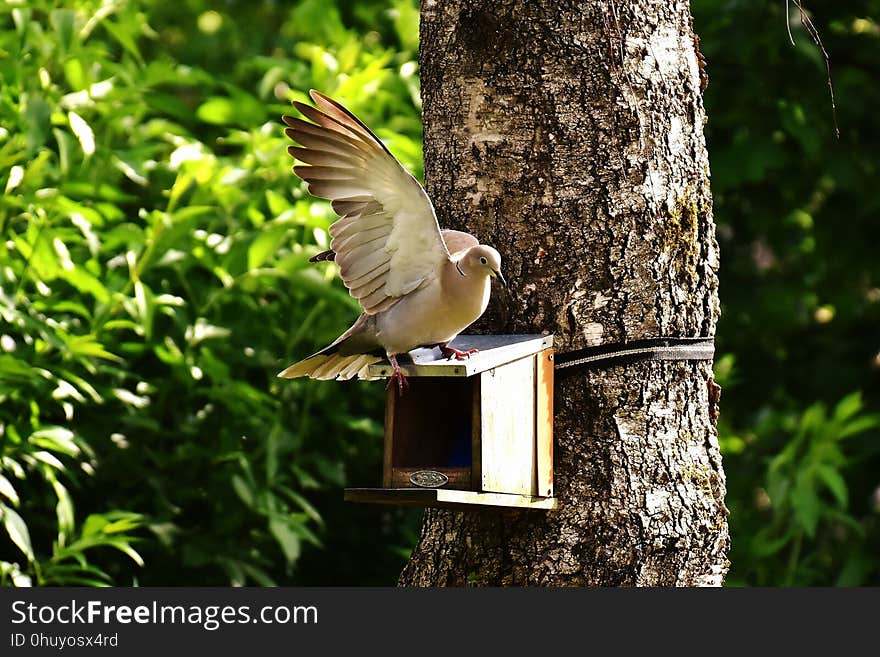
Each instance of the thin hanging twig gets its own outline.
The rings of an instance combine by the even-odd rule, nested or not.
[[[790,0],[797,7],[801,23],[823,55],[826,72],[826,79],[829,90],[834,128],[837,139],[841,138],[837,118],[830,63],[830,58],[825,48],[817,29],[809,17],[800,0]],[[791,33],[789,21],[787,20],[786,24],[789,31],[788,33],[793,45],[794,43]],[[788,20],[788,5],[789,0],[786,0],[786,14]]]
[[[789,4],[789,0],[786,0],[785,2],[786,24],[787,32],[792,46],[795,46],[795,42],[791,30],[790,19]]]

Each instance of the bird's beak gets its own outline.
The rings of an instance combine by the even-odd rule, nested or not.
[[[507,281],[505,279],[499,270],[492,270],[492,272],[495,278],[501,282],[505,289],[509,289]]]

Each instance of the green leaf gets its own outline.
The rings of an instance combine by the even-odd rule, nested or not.
[[[37,93],[27,93],[22,96],[23,110],[23,116],[25,124],[26,146],[29,153],[33,153],[43,146],[50,128],[50,118],[52,111],[51,106],[44,100],[43,96]]]
[[[4,526],[11,540],[22,552],[27,557],[28,561],[34,561],[34,554],[27,525],[18,513],[10,507],[0,504],[0,516],[3,520]]]
[[[104,399],[93,385],[85,379],[67,370],[57,370],[59,375],[73,384],[92,399],[97,405],[103,403]]]
[[[75,522],[73,501],[68,491],[54,476],[52,479],[52,485],[57,498],[56,513],[58,524],[59,536],[65,538],[73,532]]]
[[[8,354],[0,354],[0,382],[4,379],[23,381],[27,381],[38,376],[34,369],[27,363]]]
[[[300,494],[286,487],[280,487],[281,490],[295,503],[303,510],[307,516],[321,526],[323,526],[324,522],[318,510],[311,504]]]
[[[60,471],[66,470],[65,466],[58,458],[48,451],[40,450],[32,453],[31,457],[47,465]]]
[[[880,415],[863,415],[845,424],[836,434],[836,439],[840,440],[880,427]]]
[[[20,237],[14,238],[18,250],[30,258],[30,266],[34,271],[39,279],[45,282],[52,281],[58,274],[60,267],[55,251],[52,247],[52,240],[50,236],[43,232],[37,235],[34,245],[30,244]]]
[[[813,486],[812,479],[807,471],[801,471],[798,475],[791,500],[795,515],[800,525],[809,537],[814,538],[821,512],[821,503]]]
[[[88,158],[95,152],[95,139],[93,131],[90,125],[74,111],[68,112],[68,118],[71,129],[79,142],[85,157]]]
[[[825,408],[820,402],[812,405],[805,411],[801,417],[800,426],[800,435],[804,435],[817,430],[825,423],[826,415]]]
[[[129,556],[138,566],[143,567],[145,563],[141,555],[132,547],[128,541],[118,539],[114,539],[107,542],[107,545],[114,547]]]
[[[848,504],[848,492],[846,482],[837,470],[825,464],[816,465],[816,472],[832,493],[842,508],[846,508]]]
[[[861,391],[856,391],[842,398],[835,408],[833,416],[835,420],[842,421],[849,419],[858,413],[861,409],[863,405]]]
[[[0,474],[0,493],[10,501],[13,505],[18,506],[20,502],[19,496],[9,480],[4,475]]]
[[[103,514],[91,514],[86,518],[81,531],[82,536],[86,537],[99,534],[109,521]]]
[[[87,80],[85,71],[81,60],[77,58],[68,58],[64,64],[64,70],[65,76],[72,89],[79,90],[84,89],[87,85]]]
[[[248,574],[258,585],[265,587],[272,587],[277,586],[276,582],[263,570],[249,563],[242,562],[241,565],[242,570]]]
[[[219,125],[229,125],[235,122],[237,112],[235,105],[230,98],[214,96],[210,98],[206,101],[197,109],[196,114],[197,118],[208,123]]]
[[[81,267],[74,267],[73,269],[65,270],[59,272],[59,277],[65,280],[76,288],[81,292],[92,295],[99,303],[106,303],[110,301],[110,293],[98,278],[89,273]]]
[[[50,17],[50,22],[57,36],[57,41],[63,53],[69,52],[73,44],[75,11],[68,9],[56,9],[51,12]]]
[[[73,337],[68,340],[68,347],[73,354],[81,356],[87,356],[99,358],[116,362],[123,362],[122,358],[106,350],[103,345],[92,336],[88,335],[78,336]]]
[[[265,192],[266,199],[271,213],[276,218],[281,215],[286,211],[290,209],[291,205],[290,201],[282,195],[268,188]]]
[[[74,457],[78,455],[81,450],[74,440],[74,435],[72,431],[63,427],[57,426],[51,426],[42,428],[34,432],[29,436],[28,440],[31,444]]]
[[[299,535],[293,531],[288,522],[280,518],[274,518],[270,520],[269,527],[270,531],[277,541],[281,548],[287,563],[293,563],[299,558],[301,551],[301,540]]]
[[[231,483],[234,490],[239,497],[244,503],[244,504],[250,508],[254,508],[254,495],[250,488],[243,478],[238,475],[233,475],[231,479]]]
[[[127,25],[120,25],[111,20],[105,20],[102,24],[104,28],[108,31],[119,44],[141,64],[143,64],[143,59],[135,41],[132,35],[129,33]]]
[[[125,533],[137,528],[143,524],[143,517],[139,514],[134,514],[122,512],[117,512],[112,516],[117,517],[106,524],[101,529],[102,533],[107,534],[114,534]]]
[[[261,231],[256,238],[251,244],[248,250],[248,258],[247,265],[249,270],[253,270],[263,265],[276,250],[281,243],[288,232],[288,227],[275,225]]]

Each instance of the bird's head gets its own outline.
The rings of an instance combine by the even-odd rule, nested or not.
[[[499,253],[493,248],[489,246],[481,244],[470,248],[459,261],[459,266],[463,274],[467,275],[486,276],[498,279],[507,288],[507,283],[501,272],[501,258]]]

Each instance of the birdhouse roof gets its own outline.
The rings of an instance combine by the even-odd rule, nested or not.
[[[463,351],[476,348],[479,352],[463,360],[448,359],[443,357],[439,348],[419,348],[397,358],[404,376],[467,377],[538,353],[553,346],[553,336],[540,334],[518,334],[516,335],[460,335],[449,345]],[[370,366],[368,374],[373,377],[389,377],[392,372],[391,366],[386,360]]]

